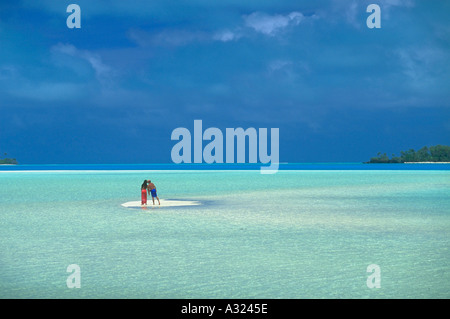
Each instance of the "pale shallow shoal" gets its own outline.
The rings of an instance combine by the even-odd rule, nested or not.
[[[160,199],[160,204],[162,205],[158,205],[158,203],[156,199],[155,200],[155,204],[154,206],[169,207],[184,206],[193,206],[200,205],[200,202],[196,201],[182,200],[170,200]],[[131,208],[142,207],[141,202],[142,201],[131,201],[124,203],[120,205],[124,207]],[[152,199],[148,199],[150,200],[147,200],[147,205],[148,207],[153,206]]]

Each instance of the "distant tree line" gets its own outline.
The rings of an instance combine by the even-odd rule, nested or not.
[[[384,153],[379,152],[376,157],[372,157],[368,163],[394,163],[417,162],[450,162],[450,146],[437,145],[428,147],[426,146],[417,151],[411,149],[407,151],[400,151],[401,156],[397,156],[396,157],[394,153],[391,158]]]
[[[15,159],[10,158],[6,158],[2,159],[0,157],[0,164],[18,164],[17,160]],[[4,153],[5,158],[7,155],[7,153]]]

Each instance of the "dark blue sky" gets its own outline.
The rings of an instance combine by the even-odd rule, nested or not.
[[[363,162],[379,152],[393,153],[426,145],[450,144],[450,1],[393,0],[251,1],[210,1],[202,0],[180,1],[91,1],[23,0],[0,2],[0,154],[6,153],[24,163],[148,163],[171,162],[171,132],[178,127],[193,129],[194,119],[203,119],[203,127],[234,128],[280,128],[280,162]],[[73,2],[81,7],[81,29],[68,29],[66,7]],[[381,29],[368,29],[366,7],[373,2],[381,7]]]

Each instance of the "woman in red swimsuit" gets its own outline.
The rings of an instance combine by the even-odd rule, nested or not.
[[[144,180],[143,184],[141,186],[141,205],[147,205],[147,180]]]

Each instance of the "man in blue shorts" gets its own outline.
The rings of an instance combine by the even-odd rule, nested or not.
[[[151,193],[153,204],[154,206],[155,204],[155,196],[158,201],[159,206],[160,205],[160,201],[157,195],[156,188],[156,186],[150,181],[152,180],[148,180],[147,188],[149,196]]]

